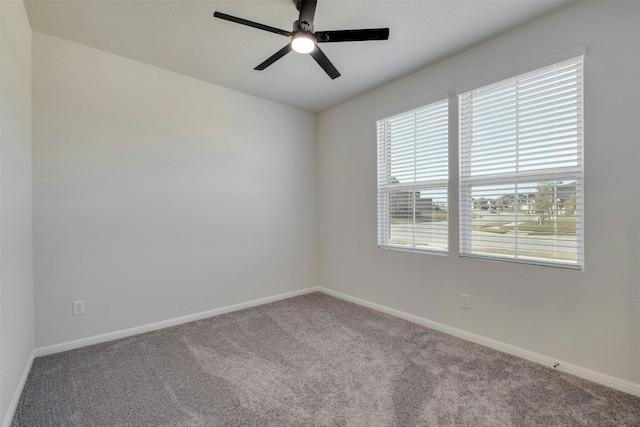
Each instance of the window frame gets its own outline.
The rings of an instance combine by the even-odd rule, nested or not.
[[[575,269],[584,270],[584,264],[584,119],[584,52],[572,58],[554,62],[554,63],[492,84],[478,87],[458,94],[458,116],[457,120],[458,134],[458,176],[459,204],[458,208],[459,220],[459,253],[461,258],[472,258]],[[576,102],[578,113],[576,121],[578,124],[576,148],[578,165],[540,169],[534,169],[529,171],[501,172],[472,176],[469,163],[470,142],[465,134],[468,119],[465,115],[466,99],[471,94],[487,91],[547,72],[555,68],[560,68],[569,64],[579,64],[577,87],[578,98]],[[576,262],[569,262],[556,259],[535,258],[531,256],[518,257],[518,235],[514,236],[515,246],[513,256],[473,252],[471,245],[473,228],[472,223],[471,192],[473,187],[485,185],[490,186],[526,184],[550,182],[554,179],[563,178],[575,181],[576,239]],[[516,187],[514,194],[520,195]],[[520,165],[520,159],[514,163]]]
[[[378,248],[441,255],[448,255],[450,247],[449,203],[450,199],[449,188],[449,177],[451,166],[451,161],[449,151],[451,142],[449,137],[450,121],[449,113],[451,108],[449,96],[413,109],[381,119],[376,121],[377,143],[377,236]],[[438,147],[440,157],[444,151],[445,160],[437,164],[445,166],[445,171],[440,178],[430,178],[416,179],[410,182],[393,182],[390,149],[393,142],[389,140],[390,131],[389,127],[391,122],[395,120],[410,120],[410,116],[416,117],[420,114],[431,110],[443,115],[439,120],[444,119],[445,123],[442,128],[437,130],[443,133],[439,137],[444,139],[443,145]],[[428,192],[435,194],[444,192],[446,215],[446,233],[443,246],[428,246],[416,242],[416,202],[410,203],[410,199],[416,200],[416,191],[418,195],[422,192]],[[392,223],[390,201],[394,194],[405,193],[409,196],[406,203],[413,206],[410,228],[413,240],[410,244],[395,244],[390,242]],[[420,157],[414,152],[413,160],[420,159],[424,161],[424,157]],[[438,209],[433,204],[431,208],[432,212]],[[419,167],[415,166],[415,173],[419,174]],[[434,238],[438,233],[433,232],[430,237]],[[429,203],[429,198],[425,198],[425,203]],[[435,222],[435,213],[431,222]],[[424,175],[424,170],[420,169]]]

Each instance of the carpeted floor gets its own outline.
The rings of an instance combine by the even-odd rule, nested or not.
[[[80,426],[84,427],[239,426],[640,426],[640,399],[635,397],[399,319],[319,293],[313,293],[192,323],[36,359],[11,427]]]

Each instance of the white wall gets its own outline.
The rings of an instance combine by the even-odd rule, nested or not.
[[[320,284],[333,290],[399,310],[637,384],[640,384],[640,194],[637,189],[640,182],[640,2],[581,2],[531,24],[322,113],[318,118],[319,196],[319,260]],[[584,272],[458,258],[456,212],[451,212],[452,249],[448,257],[383,250],[376,247],[376,149],[375,120],[445,97],[449,91],[470,89],[541,66],[557,54],[580,45],[586,45],[585,74],[585,153],[586,183],[585,234],[586,268]],[[471,294],[472,310],[459,308],[459,294]]]
[[[152,323],[316,285],[316,116],[311,114],[34,31],[33,42],[33,147],[36,322],[36,345],[40,347]],[[86,315],[71,317],[72,300],[86,301]],[[307,275],[300,274],[302,264],[309,266]]]
[[[0,78],[0,377],[0,423],[7,418],[29,363],[34,346],[32,228],[31,125],[31,31],[24,6],[22,1],[0,1],[0,49],[1,55]]]

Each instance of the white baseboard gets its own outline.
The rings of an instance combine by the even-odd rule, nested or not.
[[[91,345],[114,340],[182,324],[252,307],[322,290],[318,286],[304,289],[249,301],[206,311],[154,323],[131,328],[90,337],[38,348],[35,351],[35,356],[38,357],[58,353]]]
[[[640,397],[640,385],[570,363],[562,361],[540,354],[469,332],[420,317],[332,290],[320,287],[319,291],[332,296],[394,316],[468,341],[472,342],[546,366],[603,385]]]
[[[33,351],[30,356],[24,369],[21,377],[13,397],[8,408],[5,418],[2,424],[2,427],[10,427],[14,417],[22,392],[26,384],[27,379],[31,369],[35,356],[35,351]]]
[[[318,291],[360,305],[463,339],[472,342],[546,366],[640,397],[640,385],[579,366],[495,340],[394,309],[345,294],[325,288],[316,286],[309,288],[245,302],[207,311],[123,330],[39,348],[34,351],[34,355],[38,357],[61,352],[169,327],[189,322],[285,299]],[[28,368],[25,372],[23,381],[27,380]],[[21,393],[17,393],[16,404]],[[21,383],[20,392],[25,384]],[[29,368],[34,356],[32,355]]]

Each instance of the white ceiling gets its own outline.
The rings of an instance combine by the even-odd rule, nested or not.
[[[231,1],[195,0],[26,0],[26,7],[32,29],[76,42],[253,95],[314,112],[322,111],[405,75],[483,42],[570,4],[576,0],[319,0],[314,21],[316,31],[346,29],[390,27],[389,41],[377,41],[321,44],[321,48],[341,73],[339,78],[331,80],[309,55],[290,53],[262,72],[252,69],[289,42],[287,37],[214,18],[213,12],[218,11],[290,31],[299,14],[291,0],[235,0]]]

